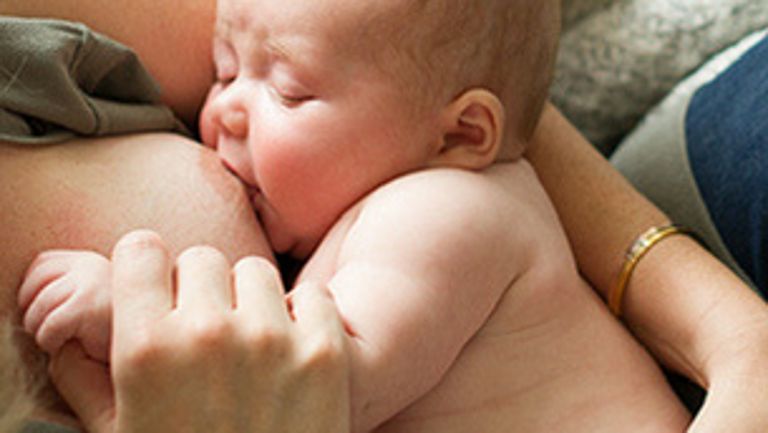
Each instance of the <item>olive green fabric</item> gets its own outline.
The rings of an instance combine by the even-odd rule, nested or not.
[[[160,89],[130,49],[78,23],[54,20],[30,19],[0,16],[0,141],[25,144],[45,144],[61,142],[77,136],[98,136],[136,132],[165,131],[187,132],[183,125],[166,106],[159,103]],[[76,433],[74,429],[43,422],[28,422],[19,433]]]
[[[35,421],[27,423],[24,427],[19,433],[79,433],[78,430],[71,429],[64,426],[42,422]]]
[[[159,103],[159,88],[133,52],[126,47],[77,23],[55,20],[29,19],[0,16],[0,140],[21,143],[50,143],[62,141],[77,136],[95,136],[146,131],[184,131],[184,127],[168,108]]]

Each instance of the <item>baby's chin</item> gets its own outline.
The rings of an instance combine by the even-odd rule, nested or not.
[[[309,258],[316,247],[318,241],[311,241],[293,238],[292,240],[286,239],[285,240],[278,238],[277,242],[273,243],[276,254],[286,254],[294,259],[301,260],[305,260]]]
[[[280,230],[265,223],[267,236],[270,244],[275,253],[283,255],[287,255],[294,259],[303,260],[309,258],[319,244],[320,237],[311,237],[299,236],[286,230]]]

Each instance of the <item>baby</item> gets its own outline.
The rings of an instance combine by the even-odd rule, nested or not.
[[[550,80],[559,24],[557,0],[318,0],[283,3],[264,0],[219,0],[214,49],[217,77],[201,116],[202,141],[216,149],[224,164],[246,184],[251,200],[274,250],[306,261],[295,284],[311,281],[330,287],[346,325],[351,348],[353,432],[407,432],[682,431],[688,418],[652,361],[608,313],[581,279],[554,211],[529,164],[521,157],[539,119]],[[91,356],[108,361],[110,303],[108,297],[109,262],[94,253],[56,252],[42,255],[31,268],[19,294],[27,328],[46,351],[54,352],[69,338],[79,338]]]

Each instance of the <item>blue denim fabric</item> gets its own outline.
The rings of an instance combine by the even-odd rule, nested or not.
[[[686,135],[688,154],[695,179],[715,225],[731,254],[758,287],[764,296],[768,295],[768,179],[768,38],[761,41],[715,80],[699,89],[691,101],[686,117]]]

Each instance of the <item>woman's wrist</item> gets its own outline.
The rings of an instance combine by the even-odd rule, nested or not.
[[[721,370],[720,362],[727,362],[728,352],[736,350],[733,346],[723,344],[733,339],[752,339],[752,335],[738,337],[738,333],[766,313],[766,304],[746,286],[729,270],[692,239],[686,236],[673,236],[656,245],[637,265],[628,283],[623,301],[624,322],[655,356],[667,366],[703,385],[707,384],[713,370]],[[553,106],[547,105],[525,157],[532,163],[557,210],[574,251],[580,271],[604,299],[617,282],[625,258],[624,253],[637,237],[650,227],[670,224],[668,218],[632,187],[579,133]]]
[[[658,245],[638,264],[624,299],[625,322],[634,333],[667,366],[685,375],[704,387],[708,386],[713,376],[726,370],[727,365],[739,360],[734,358],[762,339],[768,340],[768,324],[768,306],[729,270],[691,238],[677,235]],[[753,356],[766,360],[767,355],[754,352]]]
[[[641,259],[653,249],[657,245],[671,236],[678,235],[690,235],[694,234],[688,228],[673,224],[659,226],[654,226],[644,232],[635,240],[627,251],[620,271],[615,284],[607,294],[607,302],[612,313],[617,317],[621,317],[623,308],[623,299],[628,285],[634,271]]]
[[[745,311],[741,314],[732,316],[731,323],[724,324],[720,328],[720,332],[709,341],[710,352],[705,361],[703,368],[710,382],[721,380],[732,380],[738,378],[760,378],[765,384],[768,390],[768,344],[768,306],[760,300],[752,312]]]

